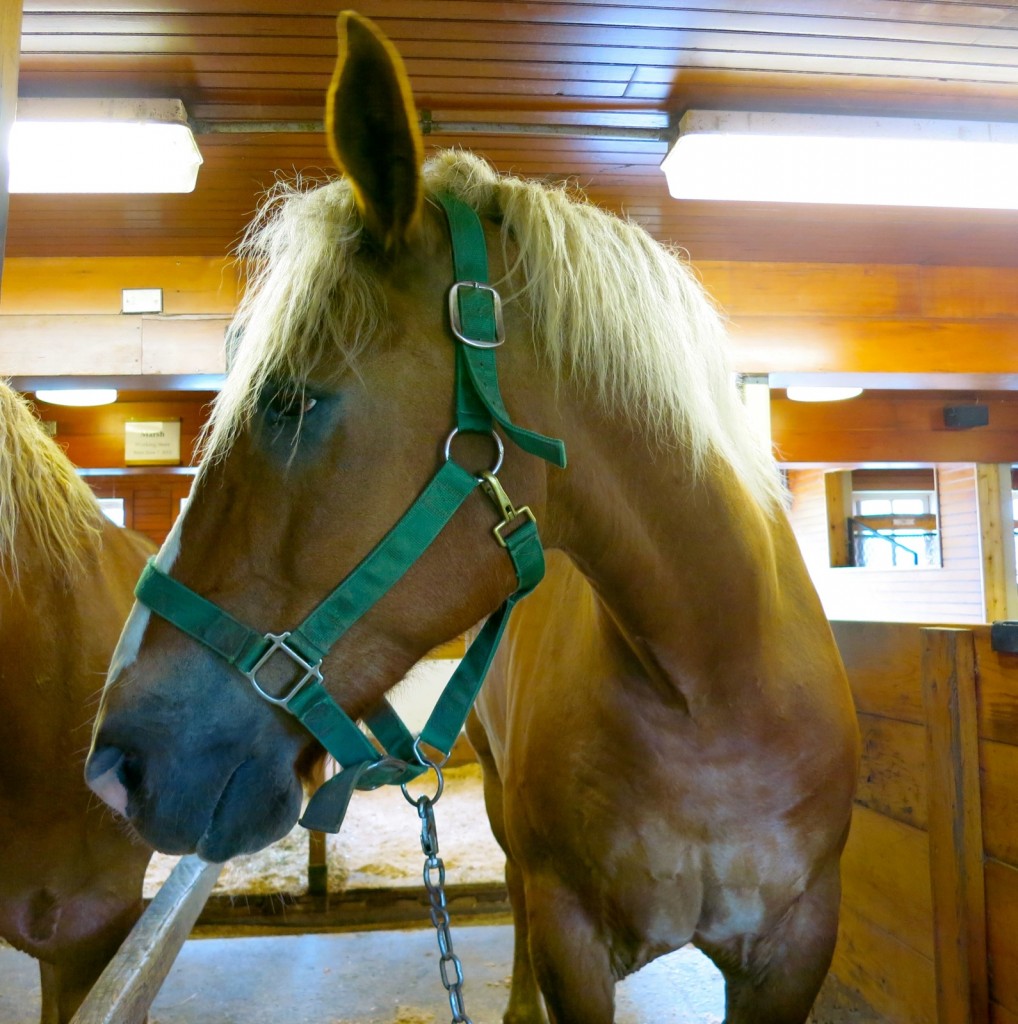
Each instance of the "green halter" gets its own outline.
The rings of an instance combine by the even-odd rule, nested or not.
[[[294,715],[343,768],[314,794],[300,822],[304,827],[338,833],[353,789],[373,789],[389,783],[404,784],[424,771],[429,761],[419,748],[422,743],[448,756],[481,686],[514,605],[535,587],[544,575],[544,557],[536,522],[528,507],[515,509],[495,476],[501,463],[501,442],[493,429],[496,422],[517,446],[562,468],[567,463],[563,442],[513,425],[499,392],[494,350],[505,341],[499,294],[489,285],[484,235],[476,213],[454,196],[438,194],[450,226],[456,284],[449,291],[449,322],[456,339],[456,424],[445,445],[445,462],[406,513],[364,560],[292,632],[261,634],[149,563],[138,581],[135,594],[143,604],[218,654],[245,675],[261,697]],[[431,544],[466,499],[479,485],[504,515],[493,534],[513,562],[518,588],[487,620],[445,688],[418,738],[413,736],[386,700],[365,721],[385,752],[384,756],[325,690],[320,667],[326,655],[353,624],[390,590]],[[457,431],[493,433],[500,452],[495,469],[478,477],[461,468],[450,456],[451,439]],[[270,695],[258,681],[258,672],[278,653],[292,660],[297,671],[284,696]]]

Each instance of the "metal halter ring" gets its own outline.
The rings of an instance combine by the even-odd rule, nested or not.
[[[441,769],[449,759],[450,754],[444,754],[439,760],[433,759],[424,752],[421,746],[422,739],[419,735],[413,743],[413,751],[419,764],[429,770],[434,772],[436,776],[436,791],[430,798],[425,795],[414,797],[410,794],[407,782],[401,785],[402,792],[406,800],[412,805],[420,807],[422,800],[432,804],[438,801],[444,790],[444,777]]]
[[[500,437],[493,428],[490,433],[495,443],[497,450],[497,455],[494,467],[489,471],[491,475],[497,475],[503,464],[505,450],[504,445]],[[456,435],[460,432],[460,428],[455,426],[445,441],[444,450],[444,457],[446,462],[450,461],[451,457],[451,449],[452,443]],[[467,431],[473,433],[480,431]]]

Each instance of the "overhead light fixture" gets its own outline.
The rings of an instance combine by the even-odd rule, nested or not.
[[[99,406],[115,403],[118,397],[117,389],[99,388],[86,388],[84,389],[40,389],[35,392],[36,398],[41,401],[50,404],[79,407]]]
[[[863,391],[863,387],[845,386],[841,387],[829,386],[803,386],[789,385],[786,390],[786,395],[788,399],[801,402],[827,402],[847,400],[859,396]]]
[[[10,193],[157,193],[193,191],[202,159],[191,130],[183,103],[179,100],[151,99],[65,99],[29,98],[18,100],[17,118],[10,133]]]
[[[681,199],[1003,209],[1018,209],[1018,123],[804,114],[785,114],[693,110],[681,117],[677,139],[661,164],[672,196]]]

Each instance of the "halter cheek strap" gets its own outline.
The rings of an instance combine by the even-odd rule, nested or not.
[[[261,697],[294,715],[343,768],[312,796],[300,824],[319,831],[338,832],[353,790],[407,782],[426,769],[419,746],[422,742],[448,756],[483,682],[513,607],[537,585],[544,573],[544,557],[536,522],[529,508],[515,509],[493,472],[474,477],[451,459],[447,459],[406,513],[364,560],[292,632],[261,634],[148,562],[135,590],[140,601],[243,672]],[[331,648],[418,560],[473,491],[480,486],[504,517],[493,533],[511,559],[518,582],[515,592],[488,618],[444,690],[421,733],[416,739],[384,698],[365,721],[385,753],[382,757],[371,741],[325,690],[320,666]],[[494,350],[504,341],[499,294],[489,285],[484,233],[475,212],[453,196],[438,195],[449,221],[456,278],[449,294],[450,327],[456,338],[456,431],[488,432],[498,423],[517,446],[562,468],[567,463],[563,443],[512,424],[498,387]],[[295,671],[284,693],[272,695],[259,680],[259,673],[277,655],[291,660]]]

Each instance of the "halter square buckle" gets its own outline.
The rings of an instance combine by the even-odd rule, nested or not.
[[[264,639],[270,641],[270,646],[249,671],[243,672],[260,696],[270,703],[288,710],[289,703],[310,681],[323,682],[323,677],[320,670],[321,661],[313,664],[305,660],[302,656],[286,643],[290,632],[279,634],[266,633]],[[284,696],[276,697],[267,692],[258,681],[256,677],[258,672],[272,657],[278,651],[282,651],[303,671],[303,675],[295,679]]]
[[[505,331],[500,294],[495,288],[483,282],[471,281],[458,281],[451,286],[448,297],[448,305],[451,328],[454,335],[460,340],[469,346],[481,349],[497,348],[505,342]],[[459,292],[461,288],[477,289],[489,293],[492,299],[495,328],[495,339],[491,341],[469,337],[465,334],[459,307]]]

